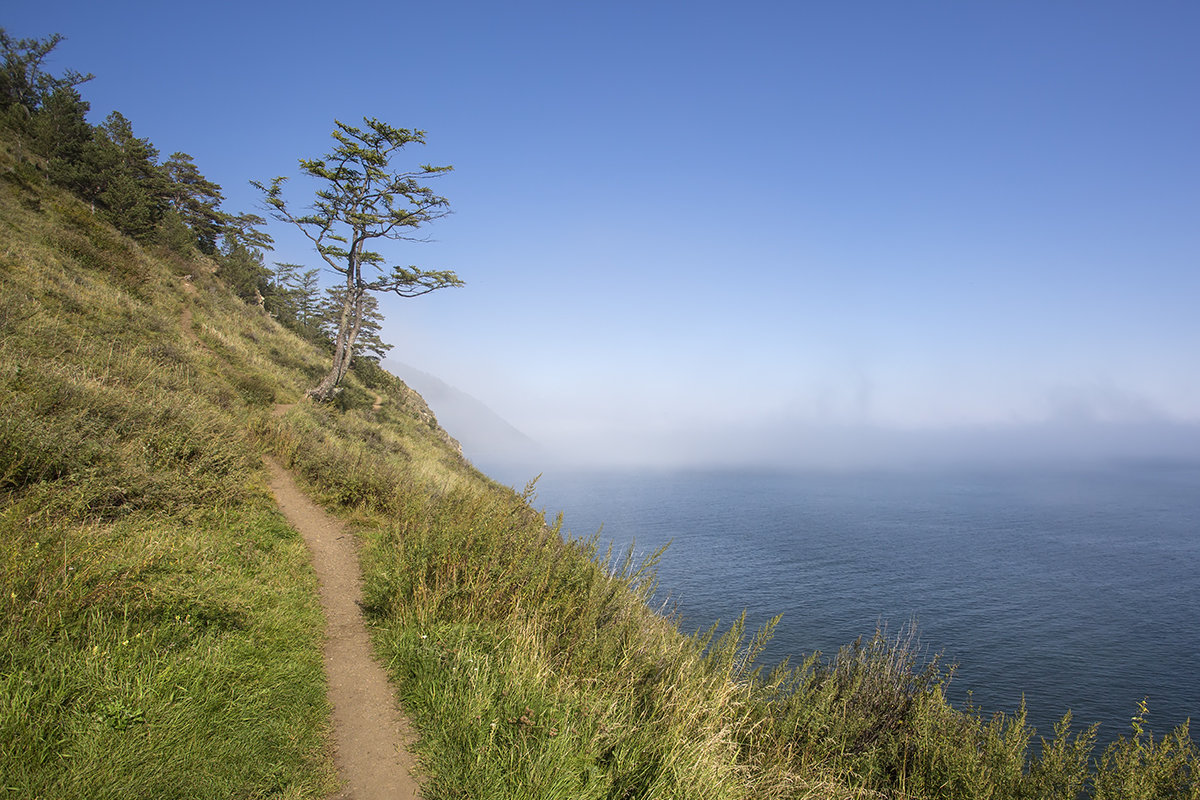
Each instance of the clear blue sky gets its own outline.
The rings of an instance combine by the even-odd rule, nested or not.
[[[1164,448],[1178,454],[1195,444],[1200,414],[1200,4],[1188,2],[525,3],[89,3],[44,1],[8,9],[1,24],[19,36],[67,35],[52,64],[97,74],[83,89],[96,121],[117,108],[166,155],[183,149],[227,191],[227,211],[254,210],[258,200],[246,181],[296,173],[296,159],[324,153],[334,118],[352,122],[366,115],[428,131],[429,145],[412,158],[456,167],[438,186],[456,212],[427,231],[437,241],[393,250],[398,262],[456,270],[469,286],[420,299],[384,303],[393,355],[478,397],[534,438],[577,454],[681,461],[807,453],[810,457],[876,447],[918,452],[959,434],[1058,442],[1048,431],[1074,430],[1061,447],[1093,447],[1110,433],[1127,448],[1145,430],[1170,428]],[[278,226],[276,261],[318,262]]]

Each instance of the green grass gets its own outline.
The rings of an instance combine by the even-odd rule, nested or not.
[[[134,521],[39,532],[23,564],[41,566],[42,576],[6,598],[2,664],[4,707],[0,722],[5,790],[13,797],[253,797],[317,795],[329,776],[323,762],[326,708],[316,636],[321,620],[311,601],[312,581],[295,581],[290,575],[306,572],[306,551],[265,501],[249,507],[195,519]]]
[[[195,298],[184,292],[178,273],[206,265],[164,262],[95,220],[84,206],[45,187],[35,172],[0,184],[0,512],[0,798],[133,798],[324,797],[333,786],[316,586],[302,539],[286,525],[268,493],[250,420],[279,393],[300,392],[302,369],[278,367],[254,347],[238,345],[243,334],[276,336],[276,325],[248,314],[208,277]],[[193,305],[200,329],[234,342],[222,351],[195,343],[179,328],[184,304]]]
[[[1096,752],[1096,729],[1063,723],[1041,736],[1026,724],[1024,712],[1008,716],[950,707],[944,694],[952,673],[924,657],[913,632],[878,633],[833,655],[763,673],[754,660],[771,631],[748,632],[740,619],[724,631],[687,637],[673,619],[648,609],[656,553],[645,564],[603,549],[595,537],[574,538],[530,509],[531,489],[521,496],[469,471],[418,418],[391,410],[371,411],[366,393],[339,409],[299,405],[280,419],[261,420],[258,435],[306,480],[312,492],[355,522],[364,541],[365,609],[405,705],[419,723],[430,798],[794,798],[817,797],[961,798],[1196,797],[1200,787],[1198,752],[1184,728],[1161,740],[1144,733]]]

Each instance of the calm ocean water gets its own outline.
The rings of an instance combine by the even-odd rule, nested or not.
[[[894,631],[915,618],[923,646],[959,665],[950,692],[957,703],[970,699],[986,711],[1013,711],[1025,695],[1031,724],[1045,735],[1069,707],[1078,723],[1101,722],[1102,742],[1127,733],[1137,702],[1148,695],[1152,730],[1163,734],[1189,717],[1200,722],[1200,465],[1140,465],[1078,470],[914,472],[843,474],[749,472],[616,473],[548,471],[538,483],[537,507],[565,514],[565,527],[578,536],[593,533],[603,524],[602,538],[644,552],[672,542],[659,568],[660,595],[676,602],[688,632],[747,612],[753,624],[784,614],[765,661],[791,656],[794,663],[815,649],[830,654],[859,635],[870,636],[881,621]]]

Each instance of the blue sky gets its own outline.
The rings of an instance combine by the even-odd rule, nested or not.
[[[117,108],[166,155],[181,149],[226,190],[228,211],[253,210],[259,201],[246,181],[296,174],[296,159],[326,152],[333,121],[372,117],[427,131],[429,143],[411,160],[456,166],[438,185],[455,212],[427,230],[434,241],[393,250],[397,262],[457,270],[468,287],[410,301],[384,301],[393,356],[471,393],[553,451],[599,459],[685,463],[730,459],[868,460],[886,451],[900,460],[941,448],[950,437],[984,449],[1021,439],[1049,453],[1119,451],[1200,455],[1200,312],[1200,5],[1186,2],[528,3],[66,3],[49,0],[8,10],[2,23],[15,36],[67,35],[51,67],[95,72],[85,91],[95,123]],[[317,264],[301,242],[277,226],[277,260]]]

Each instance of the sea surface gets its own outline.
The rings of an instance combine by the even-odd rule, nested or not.
[[[794,665],[813,650],[828,654],[885,624],[893,634],[915,619],[922,647],[957,666],[949,694],[957,705],[970,701],[984,711],[1015,711],[1024,695],[1030,721],[1045,736],[1068,708],[1078,724],[1101,722],[1100,742],[1128,734],[1138,701],[1148,697],[1150,729],[1164,734],[1189,718],[1200,720],[1200,464],[1141,463],[1081,469],[1052,468],[840,473],[757,471],[634,472],[547,470],[539,480],[534,505],[552,517],[562,510],[565,529],[580,537],[602,529],[601,539],[645,553],[671,543],[660,564],[658,601],[676,605],[686,632],[733,620],[745,609],[754,627],[778,613],[784,615],[763,662],[769,666],[788,655]],[[513,476],[519,490],[529,476]]]

